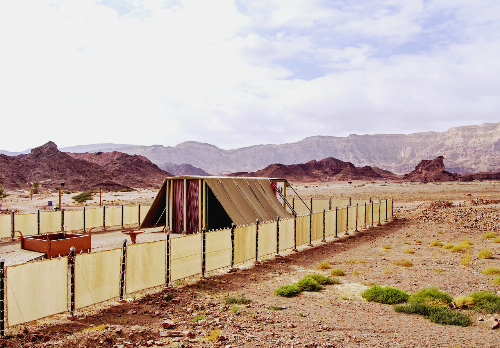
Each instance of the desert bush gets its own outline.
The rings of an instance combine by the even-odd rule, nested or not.
[[[214,329],[210,330],[210,332],[211,333],[206,336],[206,340],[210,342],[217,342],[220,336],[220,332],[219,329]]]
[[[471,245],[475,245],[474,244],[473,242],[466,239],[463,239],[460,244],[461,245],[465,247],[469,247],[469,248],[473,246]]]
[[[246,298],[244,294],[237,294],[233,295],[227,295],[224,300],[224,303],[227,304],[248,304],[252,301],[250,299]]]
[[[384,245],[383,244],[382,249],[387,250],[391,249],[391,246],[389,245]]]
[[[327,262],[323,262],[319,263],[316,267],[316,269],[323,270],[327,269],[331,269],[331,265]]]
[[[468,251],[462,258],[461,260],[461,264],[464,266],[468,266],[468,265],[470,262],[470,255]]]
[[[91,191],[86,191],[72,197],[73,200],[78,203],[83,203],[88,200],[91,200],[93,197],[93,192]]]
[[[300,291],[306,291],[315,292],[319,291],[323,289],[323,285],[318,284],[318,282],[311,277],[306,276],[297,282],[297,286]]]
[[[451,249],[456,246],[454,245],[456,244],[451,243],[448,243],[443,245],[443,249]]]
[[[433,246],[441,247],[443,245],[441,241],[437,240],[434,240],[430,242],[430,245]]]
[[[486,249],[485,249],[478,251],[478,257],[481,259],[491,259],[493,258],[493,254],[490,250]]]
[[[412,254],[416,252],[413,250],[414,249],[409,248],[408,248],[403,251],[403,252],[407,254]]]
[[[403,303],[408,300],[409,296],[405,291],[395,288],[387,286],[380,286],[376,284],[371,287],[365,290],[361,295],[365,299],[370,302],[376,302],[386,304],[392,304]]]
[[[487,267],[487,268],[481,271],[481,273],[488,275],[500,275],[500,268],[498,267]]]
[[[6,192],[6,191],[0,184],[0,199],[7,197],[9,195]]]
[[[493,279],[492,282],[492,283],[496,285],[500,285],[500,277],[497,277]]]
[[[316,274],[312,273],[314,274],[309,274],[304,277],[305,278],[310,278],[317,282],[318,284],[323,285],[328,285],[329,283],[329,278],[326,276],[320,274]]]
[[[462,245],[456,245],[449,249],[452,252],[459,252],[463,251],[468,248],[469,248],[471,247],[467,247]]]
[[[500,237],[496,237],[493,241],[495,243],[500,243]]]
[[[328,283],[326,284],[331,285],[336,285],[341,284],[343,283],[341,279],[337,277],[331,276],[328,277]]]
[[[475,303],[473,309],[483,312],[490,313],[500,313],[500,296],[490,292],[486,291],[479,291],[471,294],[470,293],[470,297],[474,299]]]
[[[297,295],[301,292],[297,286],[298,285],[293,284],[291,285],[284,285],[275,290],[275,295],[285,297],[292,297]]]
[[[333,269],[330,271],[330,275],[335,276],[345,276],[345,272],[342,269],[338,268],[337,269]]]
[[[489,232],[482,234],[482,238],[485,239],[493,239],[497,237],[497,233],[493,231],[489,231]]]
[[[453,325],[466,327],[472,325],[472,321],[469,316],[459,312],[453,311],[450,308],[442,306],[438,306],[438,307],[427,305],[423,303],[414,302],[406,304],[394,306],[395,311],[397,312],[409,314],[416,314],[421,315],[427,318],[432,322],[443,325]]]
[[[392,261],[391,263],[398,266],[408,267],[412,267],[413,265],[413,264],[410,260],[402,259],[400,260]]]
[[[474,299],[472,297],[468,296],[457,296],[459,297],[455,297],[452,302],[455,307],[462,309],[468,308],[474,305],[475,303]]]
[[[363,271],[359,270],[355,270],[351,273],[356,276],[360,275],[363,275],[364,273]]]
[[[453,299],[450,295],[446,293],[441,291],[435,287],[430,287],[428,288],[423,288],[416,293],[411,295],[408,300],[409,303],[421,303],[432,306],[447,305],[451,303]]]

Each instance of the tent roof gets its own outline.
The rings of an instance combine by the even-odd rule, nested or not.
[[[226,177],[179,176],[167,178],[164,182],[141,226],[143,228],[165,225],[165,217],[166,197],[165,188],[167,181],[178,179],[201,179],[205,181],[232,221],[237,225],[244,225],[254,223],[257,219],[260,221],[268,221],[275,220],[279,215],[280,219],[293,217],[278,200],[270,183],[270,180],[286,181],[286,179],[264,178]]]

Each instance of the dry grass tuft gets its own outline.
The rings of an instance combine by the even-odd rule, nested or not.
[[[500,243],[500,237],[496,237],[493,241],[495,243]]]
[[[387,250],[391,249],[391,246],[389,245],[384,245],[383,244],[382,249]]]
[[[217,329],[212,329],[214,330],[210,330],[210,334],[206,336],[206,340],[210,342],[217,342],[220,336],[220,331]]]
[[[416,252],[412,249],[410,248],[409,248],[405,249],[403,252],[406,254],[412,254]]]
[[[497,233],[493,231],[490,231],[484,234],[482,234],[482,238],[485,239],[493,239],[497,237]]]
[[[481,271],[481,273],[488,275],[500,275],[500,268],[498,267],[487,267],[487,268]]]
[[[461,252],[465,250],[466,249],[471,248],[466,246],[460,245],[456,245],[449,249],[452,252]]]
[[[500,285],[500,277],[497,277],[493,279],[492,282],[492,283],[496,285]]]
[[[316,269],[321,270],[331,269],[331,265],[327,262],[323,262],[319,263],[316,267]]]
[[[465,254],[461,260],[461,264],[464,266],[468,266],[470,262],[470,255],[468,251],[466,254],[465,252]]]
[[[443,245],[443,249],[451,249],[456,246],[454,245],[456,244],[451,243],[446,243],[448,244]]]
[[[430,245],[433,246],[441,247],[444,244],[440,241],[438,240],[434,240],[430,242]]]
[[[392,261],[391,263],[398,266],[407,267],[412,267],[413,265],[413,264],[410,260],[402,259],[400,260]]]
[[[335,276],[345,276],[345,274],[344,270],[343,270],[339,268],[335,269],[333,269],[330,271],[330,275]]]
[[[360,275],[364,275],[364,272],[359,270],[355,270],[351,273],[356,276]]]
[[[493,254],[490,250],[486,249],[485,249],[478,251],[478,257],[481,259],[491,259],[493,258]]]
[[[417,240],[416,239],[415,244],[422,244],[422,240]]]
[[[453,299],[453,305],[455,305],[455,307],[462,309],[466,309],[474,305],[475,303],[474,299],[472,297],[466,296],[458,296]]]

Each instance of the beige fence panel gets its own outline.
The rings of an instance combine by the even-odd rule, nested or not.
[[[362,205],[358,205],[358,223],[357,221],[358,230],[360,230],[364,228],[365,226],[365,207],[364,202]]]
[[[138,217],[139,217],[138,206],[124,206],[123,217],[123,221],[125,226],[135,226],[139,224]]]
[[[373,204],[373,224],[375,225],[379,223],[380,223],[379,216],[380,209],[380,205],[378,202]]]
[[[325,235],[326,237],[330,236],[335,235],[336,215],[335,209],[331,211],[327,211],[325,215]]]
[[[277,222],[270,222],[272,223],[259,224],[259,235],[258,256],[260,257],[276,253],[277,239],[276,231],[277,227]]]
[[[59,211],[54,211],[52,212],[41,212],[40,215],[40,227],[41,233],[57,232],[61,231],[61,212]]]
[[[389,199],[388,202],[388,219],[391,220],[392,220],[393,216],[393,199]]]
[[[316,212],[321,212],[324,210],[329,210],[330,199],[313,199],[313,203],[312,208],[313,213]]]
[[[202,269],[202,233],[181,237],[171,239],[171,280],[173,281],[201,273]]]
[[[224,229],[226,230],[215,231],[206,233],[206,271],[209,271],[230,266],[231,264],[231,229]]]
[[[122,214],[122,210],[121,206],[119,207],[106,207],[105,218],[105,222],[106,228],[112,227],[121,226],[122,222],[121,223]]]
[[[340,234],[342,232],[346,232],[346,228],[347,212],[347,208],[345,207],[341,209],[338,209],[337,229],[338,234]]]
[[[126,271],[126,292],[129,293],[152,287],[162,285],[166,283],[166,240],[158,241],[157,242],[134,244],[127,246]]]
[[[297,246],[299,246],[305,244],[309,244],[310,222],[310,218],[309,214],[304,216],[300,216],[296,218],[296,226],[297,242]]]
[[[74,231],[83,230],[84,220],[83,211],[81,210],[73,210],[71,211],[64,211],[64,223],[65,231]]]
[[[371,204],[367,204],[366,209],[366,226],[372,226],[373,224],[372,216],[373,214],[373,205]]]
[[[310,213],[309,206],[310,203],[304,201],[304,203],[299,199],[295,199],[294,202],[294,209],[297,215],[301,216],[302,215],[307,215]]]
[[[339,209],[347,206],[348,205],[349,205],[350,200],[348,199],[332,199],[332,201],[331,205],[332,209],[335,209],[335,207],[339,207]]]
[[[11,215],[7,215],[1,214],[0,217],[0,238],[11,237],[11,229],[12,225],[11,224],[12,222]]]
[[[38,234],[38,221],[37,214],[15,214],[14,221],[15,219],[15,230],[20,232],[25,236]],[[60,220],[59,222],[59,231],[60,229]]]
[[[8,324],[11,326],[67,311],[67,284],[68,280],[67,273],[68,262],[66,257],[59,259],[46,260],[38,262],[33,262],[7,268],[7,274]]]
[[[347,207],[348,211],[348,230],[355,230],[356,226],[356,207],[354,206],[349,206]]]
[[[382,221],[386,221],[388,220],[388,216],[386,214],[387,208],[387,204],[388,204],[387,200],[382,200],[380,204],[380,220]]]
[[[142,223],[148,212],[151,207],[151,205],[141,205],[140,208],[140,223]]]
[[[255,258],[255,251],[256,229],[256,225],[248,225],[250,226],[240,227],[235,229],[234,244],[234,250],[235,248],[234,257],[234,262],[238,263],[250,260]]]
[[[78,254],[75,258],[75,307],[80,308],[84,307],[114,298],[119,296],[120,292],[121,253],[121,248],[87,254]]]
[[[85,225],[87,230],[91,228],[102,228],[103,226],[103,209],[101,206],[100,208],[86,209],[85,212]]]
[[[320,212],[312,214],[312,241],[321,240],[323,237],[323,212]]]
[[[352,199],[351,201],[351,205],[354,206],[357,204],[360,206],[363,206],[365,202],[366,203],[370,203],[370,200],[368,199]]]
[[[290,219],[280,220],[279,225],[279,244],[280,250],[284,250],[293,248],[294,246],[294,220],[295,219],[291,218]]]

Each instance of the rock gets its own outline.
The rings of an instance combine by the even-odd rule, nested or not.
[[[162,346],[165,345],[165,342],[161,341],[154,341],[154,345],[158,346]]]
[[[149,340],[146,342],[146,346],[149,347],[153,346],[154,342],[153,340]]]
[[[195,337],[195,333],[191,330],[185,330],[187,331],[182,331],[182,336],[186,337],[191,338]]]
[[[127,312],[127,315],[132,315],[137,314],[137,311],[135,310],[131,310]]]
[[[165,329],[171,329],[175,327],[175,323],[171,320],[164,320],[162,324],[162,327]]]
[[[182,337],[183,335],[182,331],[167,331],[160,329],[160,337]]]
[[[497,329],[500,327],[500,323],[497,318],[489,318],[487,319],[479,322],[479,323],[481,326],[486,327],[492,329],[492,330]]]

